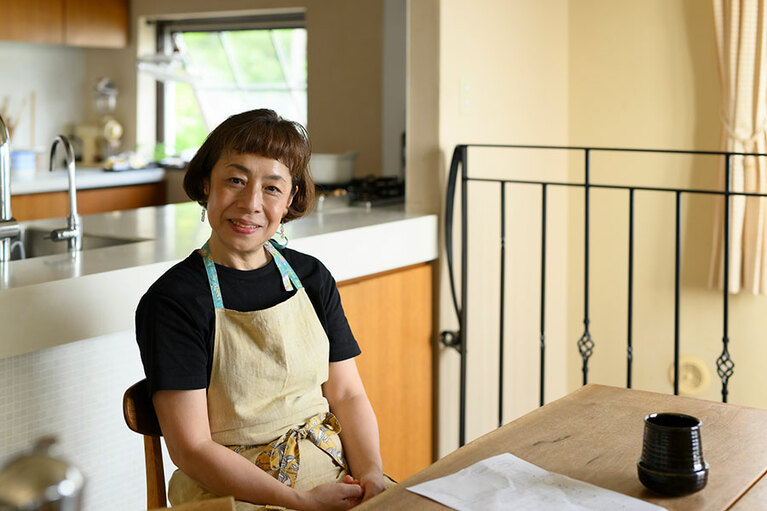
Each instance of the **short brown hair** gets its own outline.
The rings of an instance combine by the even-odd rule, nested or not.
[[[224,153],[255,154],[276,160],[288,167],[292,181],[291,190],[296,189],[293,200],[283,221],[288,221],[299,218],[310,212],[314,202],[314,185],[309,169],[311,148],[307,132],[301,124],[284,119],[270,109],[257,109],[230,116],[210,133],[187,167],[183,183],[183,187],[188,196],[204,207],[207,203],[207,196],[204,190],[205,181],[209,181],[212,169]]]

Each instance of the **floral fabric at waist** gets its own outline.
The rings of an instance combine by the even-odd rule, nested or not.
[[[254,460],[255,464],[282,483],[294,488],[299,471],[300,459],[299,441],[306,439],[310,441],[331,457],[338,466],[344,469],[348,469],[340,448],[338,435],[341,430],[341,425],[335,416],[330,412],[323,412],[311,417],[307,422],[302,425],[291,428],[278,438],[265,445],[231,445],[227,447],[235,452],[244,455],[247,451],[247,457]]]

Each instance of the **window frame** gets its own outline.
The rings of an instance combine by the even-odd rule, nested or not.
[[[305,11],[292,11],[277,13],[239,16],[166,19],[159,19],[154,21],[156,32],[156,50],[158,54],[170,54],[173,48],[172,37],[173,32],[213,32],[247,30],[292,29],[306,29]],[[156,122],[155,130],[157,143],[166,144],[165,118],[166,113],[166,87],[164,83],[158,80],[156,84],[155,118]]]

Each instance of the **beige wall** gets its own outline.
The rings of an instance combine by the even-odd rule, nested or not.
[[[569,127],[570,143],[603,146],[718,150],[720,129],[720,101],[711,4],[694,0],[615,1],[577,0],[570,8]],[[673,390],[667,373],[673,359],[674,197],[646,193],[637,195],[635,319],[635,387],[668,393]],[[592,331],[597,344],[591,381],[625,385],[625,360],[626,318],[626,192],[594,192],[592,252],[593,256]],[[714,227],[714,199],[695,196],[683,200],[680,353],[701,359],[710,378],[699,397],[721,400],[715,362],[722,349],[722,293],[707,286]],[[763,391],[767,383],[763,367],[767,349],[761,339],[767,327],[767,317],[759,311],[767,304],[764,297],[741,295],[731,298],[731,354],[737,366],[730,387],[730,402],[765,407],[767,399]],[[654,157],[624,155],[597,155],[592,178],[613,182],[714,189],[718,160],[714,157]],[[582,279],[577,280],[582,262],[581,198],[572,200],[571,219],[569,333],[576,340],[582,315]],[[576,357],[571,356],[570,387],[580,382]]]
[[[90,50],[87,54],[86,83],[93,83],[98,76],[108,75],[115,80],[122,91],[116,115],[126,126],[125,148],[135,147],[137,126],[152,128],[153,121],[140,119],[152,114],[137,114],[134,108],[147,110],[146,103],[136,105],[137,89],[135,67],[136,35],[141,27],[137,18],[171,15],[253,13],[269,9],[305,8],[308,37],[308,124],[314,152],[337,153],[355,150],[360,152],[355,172],[359,177],[369,173],[380,174],[382,163],[381,143],[382,137],[382,28],[383,0],[299,0],[292,2],[281,0],[222,0],[215,2],[200,0],[168,0],[160,2],[148,0],[133,0],[131,7],[132,31],[131,46],[124,50]],[[154,137],[143,131],[145,141]]]
[[[410,1],[411,38],[416,27],[426,24],[419,16],[438,15],[438,26],[430,29],[438,39],[438,117],[429,135],[438,133],[438,155],[421,148],[422,161],[439,160],[440,175],[417,171],[418,188],[408,182],[408,204],[442,207],[446,169],[456,144],[475,142],[498,143],[565,143],[567,139],[567,3],[563,0],[532,2],[510,2],[503,0],[485,0],[469,3],[457,0],[441,0],[430,13],[418,2]],[[498,283],[484,267],[499,268],[498,215],[484,216],[484,212],[498,205],[499,188],[476,186],[470,195],[472,234],[469,256],[472,268],[469,303],[480,304],[469,310],[469,368],[467,441],[497,427],[498,309]],[[536,272],[528,270],[539,265],[537,249],[527,250],[509,249],[507,281],[507,316],[512,318],[506,326],[506,381],[504,422],[537,406],[538,344],[538,292]],[[564,291],[566,264],[566,196],[554,193],[559,206],[550,219],[549,232],[555,240],[550,248],[548,321],[550,354],[547,363],[549,400],[565,393],[564,321],[566,314]],[[442,348],[438,351],[439,373],[439,431],[438,454],[443,455],[458,446],[458,356],[453,350]],[[539,211],[539,190],[509,190],[510,202],[507,221],[531,211]],[[493,173],[512,160],[493,152],[471,151],[469,159]],[[447,294],[448,284],[443,270],[440,328],[455,328],[455,318]],[[560,157],[532,160],[538,168],[552,164],[551,176],[566,174],[567,159]],[[512,244],[519,247],[531,241],[537,247],[540,225],[516,232]],[[420,105],[408,102],[408,116],[422,122]],[[432,114],[433,105],[427,104],[425,117]],[[434,62],[424,62],[431,70]],[[419,66],[411,61],[409,69]]]
[[[406,152],[406,193],[408,210],[439,213],[444,189],[441,170],[443,164],[439,144],[439,127],[440,111],[439,96],[440,84],[439,39],[440,27],[439,12],[440,0],[429,0],[415,1],[409,0],[407,5],[406,110],[406,131],[407,135]]]

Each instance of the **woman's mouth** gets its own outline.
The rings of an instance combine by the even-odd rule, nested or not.
[[[250,224],[239,221],[235,219],[229,219],[229,221],[238,232],[252,232],[256,230],[259,226],[254,224]]]

